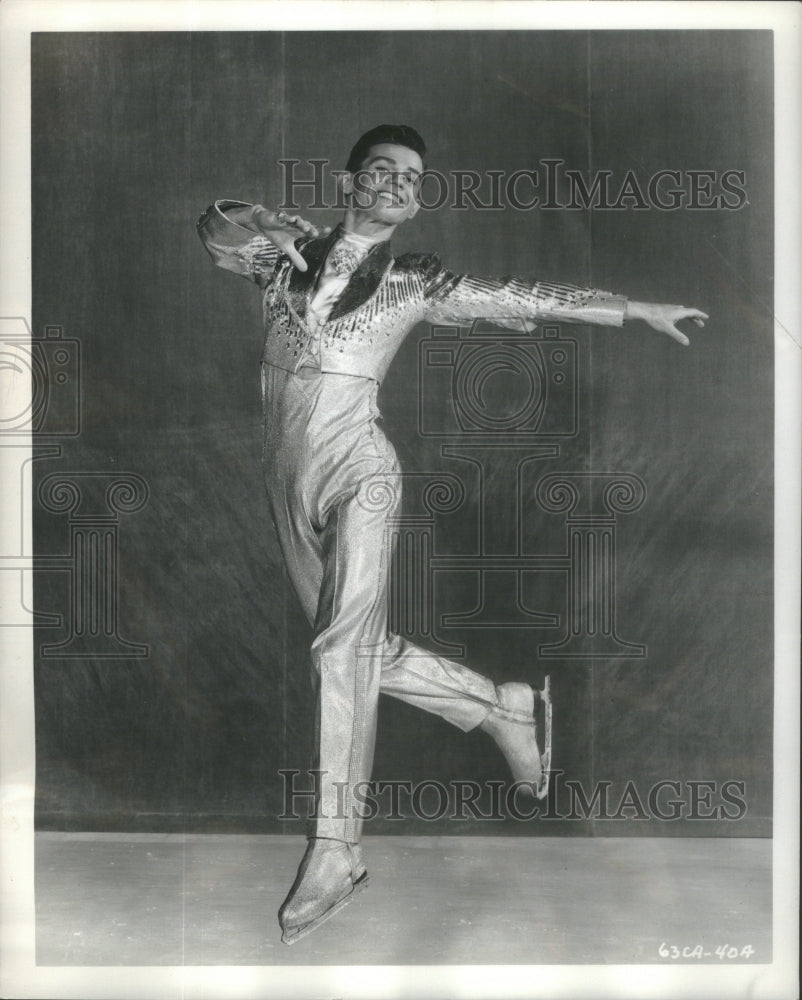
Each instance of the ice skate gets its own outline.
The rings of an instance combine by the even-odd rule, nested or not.
[[[362,861],[360,846],[335,840],[311,839],[309,843],[294,883],[279,912],[279,921],[282,931],[282,941],[289,946],[309,934],[353,900],[368,885],[368,874]]]
[[[493,738],[506,758],[514,779],[525,788],[529,786],[539,799],[545,798],[548,793],[552,751],[552,710],[550,690],[550,678],[546,676],[543,691],[538,691],[527,684],[514,682],[497,686],[497,704],[479,726]],[[542,713],[542,721],[536,717]]]

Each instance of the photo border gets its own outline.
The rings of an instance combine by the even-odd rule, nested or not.
[[[581,966],[93,967],[36,967],[34,941],[34,752],[33,643],[29,628],[3,628],[0,679],[0,765],[2,769],[2,831],[0,843],[0,996],[57,998],[226,998],[338,996],[379,1000],[384,997],[610,997],[779,998],[793,1000],[797,987],[799,759],[800,454],[802,441],[802,329],[798,275],[802,272],[800,183],[800,53],[802,9],[797,3],[479,2],[464,4],[441,0],[374,3],[367,0],[204,2],[77,2],[6,0],[0,6],[0,225],[1,229],[0,316],[31,319],[30,148],[30,33],[36,31],[301,31],[313,24],[316,30],[492,30],[773,29],[775,64],[776,295],[775,300],[775,639],[773,908],[773,962],[769,965],[678,967],[659,965]],[[12,406],[29,399],[30,387],[20,380]],[[21,497],[15,497],[17,512],[30,494],[30,461]],[[30,508],[22,537],[31,538]]]

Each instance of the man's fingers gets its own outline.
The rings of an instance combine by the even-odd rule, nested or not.
[[[680,307],[675,317],[672,327],[676,330],[675,323],[681,320],[689,319],[698,327],[703,328],[705,324],[705,320],[709,319],[708,315],[700,310],[692,308]],[[683,335],[684,339],[682,340],[678,337],[674,338],[687,345],[689,343],[688,338]]]
[[[308,269],[308,265],[297,249],[292,244],[286,247],[285,252],[295,267],[300,271],[304,272]]]
[[[704,325],[704,320],[710,319],[708,315],[700,310],[682,307],[680,318],[683,319],[692,319],[697,325],[702,326]]]
[[[666,331],[670,336],[684,346],[688,346],[690,342],[688,337],[674,326],[672,324]]]
[[[323,227],[321,229],[298,215],[290,215],[281,210],[276,216],[277,221],[283,226],[295,228],[306,235],[317,237],[321,235],[326,235],[331,231],[331,227]]]
[[[297,215],[292,216],[287,216],[284,221],[286,225],[293,227],[305,233],[307,233],[314,228],[311,223],[303,219]]]
[[[295,247],[294,241],[298,233],[315,238],[328,235],[332,230],[330,226],[318,227],[297,215],[292,215],[283,210],[276,213],[263,209],[262,224],[262,230],[273,243],[285,253],[295,267],[300,271],[304,272],[308,270],[307,263]]]

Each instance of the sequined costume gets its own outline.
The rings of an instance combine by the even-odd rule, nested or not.
[[[408,254],[394,260],[388,240],[378,243],[366,254],[322,322],[308,323],[309,301],[329,252],[343,235],[340,229],[321,239],[300,239],[296,243],[309,268],[301,273],[272,243],[228,219],[225,210],[243,206],[243,202],[219,201],[198,220],[199,235],[216,264],[255,281],[262,290],[265,337],[262,371],[265,429],[263,460],[267,493],[287,571],[313,629],[312,674],[316,697],[316,752],[313,766],[324,774],[310,822],[310,836],[357,843],[363,822],[355,795],[371,775],[379,692],[387,693],[436,714],[466,731],[478,726],[496,704],[495,684],[477,673],[387,633],[388,561],[385,526],[400,510],[400,469],[394,450],[378,426],[377,388],[408,331],[419,322],[470,323],[473,319],[544,321],[622,326],[626,302],[622,296],[568,285],[480,278],[448,272],[435,254]]]

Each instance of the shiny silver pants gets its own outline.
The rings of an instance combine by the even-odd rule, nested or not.
[[[377,383],[369,379],[303,370],[297,375],[263,363],[262,379],[265,425],[263,467],[271,511],[289,577],[313,628],[312,675],[316,701],[316,745],[312,767],[322,773],[310,824],[310,835],[352,842],[360,840],[362,822],[354,795],[370,779],[375,741],[379,692],[388,694],[440,716],[466,731],[480,724],[495,703],[494,683],[457,663],[435,655],[387,631],[389,547],[386,523],[400,512],[400,469],[394,450],[377,425]]]

